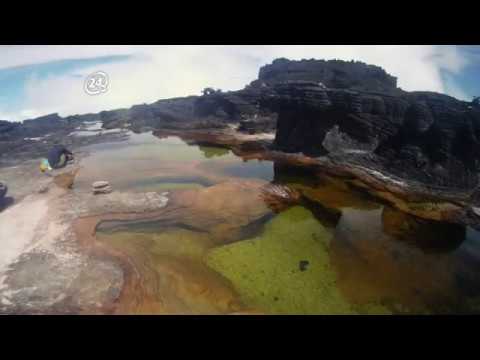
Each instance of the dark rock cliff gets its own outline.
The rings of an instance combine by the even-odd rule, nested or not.
[[[0,121],[0,140],[5,140],[10,138],[23,137],[34,137],[46,135],[48,133],[69,126],[69,121],[61,117],[57,114],[51,114],[34,119],[26,120],[22,123],[15,123],[4,121]]]
[[[269,65],[263,66],[259,72],[259,78],[251,84],[252,86],[273,85],[287,81],[295,81],[300,80],[321,83],[327,87],[334,88],[376,91],[386,93],[395,93],[397,90],[397,78],[388,74],[380,67],[359,62],[352,61],[348,62],[339,60],[310,60],[292,61],[282,58],[274,61]]]
[[[463,188],[470,188],[476,185],[480,162],[480,109],[469,103],[460,101],[446,95],[428,92],[405,92],[398,90],[395,95],[376,92],[345,89],[334,89],[303,81],[290,81],[273,85],[275,94],[262,98],[262,105],[278,113],[278,118],[275,148],[287,152],[301,152],[313,156],[320,156],[332,152],[343,152],[348,160],[347,154],[363,154],[393,174],[409,180],[415,180],[434,185]]]

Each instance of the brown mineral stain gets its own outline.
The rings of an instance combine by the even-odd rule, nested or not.
[[[78,168],[70,172],[64,173],[57,175],[54,179],[54,183],[58,186],[65,189],[71,189],[73,186],[75,178],[79,170]]]
[[[337,285],[345,296],[353,303],[361,304],[376,300],[390,306],[396,306],[398,312],[409,312],[418,313],[431,311],[438,304],[454,304],[456,297],[454,259],[446,254],[437,253],[427,254],[421,249],[415,246],[408,246],[402,241],[397,240],[383,232],[381,210],[371,211],[369,216],[358,211],[350,210],[344,212],[331,243],[330,255],[331,263],[335,268],[338,275]]]

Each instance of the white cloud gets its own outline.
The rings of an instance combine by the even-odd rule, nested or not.
[[[26,95],[22,110],[14,114],[0,114],[0,118],[7,116],[9,120],[25,119],[25,111],[42,115],[56,111],[62,116],[107,110],[143,103],[148,103],[164,98],[199,94],[204,87],[210,86],[227,90],[238,90],[257,77],[259,67],[268,63],[279,57],[294,59],[306,58],[356,60],[378,65],[398,78],[398,85],[405,90],[425,90],[445,92],[445,87],[441,75],[441,69],[454,73],[460,72],[469,61],[455,47],[429,46],[352,46],[348,45],[308,46],[293,45],[283,46],[203,46],[41,46],[0,48],[0,68],[64,59],[89,58],[108,55],[133,54],[131,60],[93,67],[69,74],[41,79],[30,79],[26,85]],[[109,91],[103,95],[89,96],[83,92],[83,79],[87,74],[100,70],[108,72],[111,84]],[[82,76],[74,78],[73,74]]]

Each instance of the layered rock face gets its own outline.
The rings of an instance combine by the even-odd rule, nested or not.
[[[277,59],[272,64],[264,66],[260,69],[259,78],[240,91],[223,93],[219,92],[208,93],[195,101],[195,115],[200,116],[209,116],[240,121],[239,131],[251,133],[275,130],[277,119],[276,113],[280,110],[291,111],[303,110],[310,105],[316,106],[317,100],[311,92],[315,92],[319,89],[333,88],[363,91],[367,90],[374,91],[384,94],[396,94],[402,91],[396,87],[396,78],[388,74],[379,67],[358,62],[354,62],[314,60],[290,61],[286,59]],[[270,107],[272,98],[278,100],[279,107]],[[325,99],[327,106],[331,100]],[[340,102],[345,100],[338,98]],[[293,92],[288,91],[295,88]],[[293,103],[298,100],[297,104]]]
[[[282,58],[273,61],[272,64],[264,66],[260,69],[259,75],[259,79],[253,82],[251,86],[269,86],[288,81],[310,81],[320,83],[329,88],[335,88],[361,90],[375,91],[385,93],[397,93],[397,78],[388,74],[381,68],[377,66],[365,64],[361,62],[334,60],[327,61],[323,60],[310,60],[292,61]]]
[[[261,98],[261,105],[278,113],[278,119],[275,146],[278,150],[289,152],[302,152],[307,155],[318,156],[333,152],[343,152],[346,161],[349,153],[357,159],[361,153],[365,158],[393,174],[409,180],[415,180],[434,185],[461,188],[471,188],[477,185],[480,156],[480,108],[472,104],[441,94],[429,92],[407,92],[391,88],[387,93],[378,92],[380,85],[367,77],[363,90],[356,90],[357,86],[347,89],[332,88],[312,81],[296,80],[272,82],[272,92]],[[263,70],[266,74],[279,73],[282,79],[293,65],[282,62],[284,71],[279,70],[280,65],[271,65],[274,70]],[[312,74],[317,73],[324,62],[312,63]],[[383,87],[395,85],[391,78],[383,77]],[[306,78],[307,66],[301,62],[304,70],[301,74]],[[364,73],[375,78],[379,75]]]

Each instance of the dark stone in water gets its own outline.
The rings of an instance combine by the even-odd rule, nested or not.
[[[299,263],[299,268],[301,272],[306,271],[309,264],[309,261],[305,260],[301,260]]]

